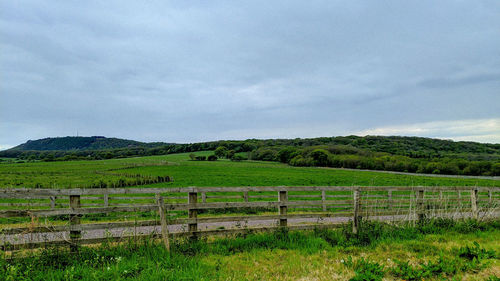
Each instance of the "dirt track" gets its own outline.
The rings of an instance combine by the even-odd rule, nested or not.
[[[20,244],[32,242],[37,242],[60,241],[69,240],[69,231],[63,232],[37,233],[8,235],[0,235],[0,244],[8,243],[11,244]],[[117,228],[109,230],[94,230],[82,232],[82,238],[87,239],[109,237],[118,237],[134,235],[157,233],[161,232],[160,226],[146,226],[142,227],[135,227]],[[276,218],[271,220],[220,222],[214,223],[198,223],[198,231],[222,229],[238,229],[276,226],[278,222]],[[321,224],[339,224],[348,222],[352,217],[337,217],[333,218],[300,218],[288,219],[288,225]],[[188,229],[186,224],[168,225],[169,232],[174,233],[179,233],[184,232]],[[386,221],[395,221],[407,219],[407,216],[382,216],[372,217],[371,219]],[[458,218],[470,217],[470,213],[464,213],[460,214],[453,214],[449,217]],[[489,213],[487,217],[500,217],[500,212]],[[487,214],[481,213],[479,217],[483,217]]]

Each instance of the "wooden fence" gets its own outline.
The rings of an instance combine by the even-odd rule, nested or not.
[[[317,227],[334,227],[341,222],[353,221],[353,232],[357,232],[360,219],[372,218],[390,220],[423,220],[428,217],[437,217],[441,216],[482,218],[498,215],[500,199],[500,187],[320,187],[223,187],[80,189],[0,189],[0,249],[11,250],[45,247],[49,245],[69,245],[74,252],[79,245],[113,241],[148,235],[163,238],[168,244],[168,238],[184,236],[193,237],[208,235],[273,229],[279,227],[288,227],[292,229],[309,229]],[[83,237],[82,234],[117,229],[133,229],[146,228],[150,233],[143,234],[91,237]],[[241,227],[240,222],[254,222],[255,227]],[[123,220],[127,214],[137,215],[133,220]],[[58,240],[54,233],[70,235]],[[199,228],[199,224],[212,225],[205,230]],[[234,223],[231,228],[220,227],[225,223]],[[267,225],[258,225],[258,221],[267,221]],[[276,225],[269,225],[269,221],[273,221]],[[157,226],[161,227],[161,231],[156,231]]]

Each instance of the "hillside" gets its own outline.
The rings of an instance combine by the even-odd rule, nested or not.
[[[471,142],[458,142],[420,137],[382,136],[341,136],[301,139],[269,139],[265,140],[251,139],[235,141],[219,141],[183,144],[147,143],[114,138],[96,137],[74,137],[52,138],[31,141],[0,153],[0,162],[9,162],[1,157],[16,158],[20,161],[39,161],[93,160],[158,155],[189,152],[218,150],[219,157],[231,158],[238,153],[240,159],[271,161],[277,161],[296,166],[317,166],[326,167],[394,171],[398,172],[494,176],[500,175],[500,144],[490,144]]]
[[[82,137],[68,137],[47,138],[36,140],[30,140],[24,143],[8,150],[21,151],[63,151],[86,150],[104,150],[134,147],[153,147],[166,144],[162,143],[147,143],[130,140],[115,138],[108,138],[100,136]]]

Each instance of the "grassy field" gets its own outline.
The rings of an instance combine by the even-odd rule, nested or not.
[[[83,248],[79,255],[73,256],[60,249],[50,249],[25,258],[13,259],[0,252],[0,280],[383,280],[483,280],[498,281],[500,274],[500,222],[480,222],[468,221],[456,222],[442,220],[418,227],[400,226],[369,222],[363,223],[359,235],[353,235],[348,225],[340,229],[293,232],[282,230],[272,233],[251,234],[234,237],[194,241],[182,240],[175,241],[171,252],[167,252],[157,240],[134,241],[122,245],[110,244]],[[9,164],[0,164],[0,186],[5,187],[51,187],[55,188],[86,187],[100,181],[113,182],[131,175],[152,176],[172,176],[175,182],[144,185],[142,187],[231,186],[305,186],[366,185],[383,186],[500,186],[500,181],[479,179],[442,178],[385,173],[315,168],[295,168],[280,163],[248,161],[236,162],[221,160],[215,162],[201,161],[190,161],[187,153],[174,155],[93,161],[45,162]],[[82,221],[107,220],[112,221],[124,218],[112,217],[83,217]],[[143,220],[157,214],[139,214]],[[196,153],[206,155],[212,152]],[[9,220],[1,223],[13,223]]]
[[[500,222],[479,223],[472,221],[456,222],[441,220],[417,227],[397,226],[378,223],[367,223],[357,236],[350,234],[348,225],[338,230],[318,230],[306,232],[290,232],[283,230],[272,233],[251,234],[230,238],[213,238],[209,240],[189,241],[176,241],[171,252],[167,252],[160,243],[150,240],[119,245],[104,245],[97,248],[85,248],[76,256],[54,250],[48,250],[42,254],[13,260],[4,256],[0,257],[0,275],[6,280],[383,280],[500,280]]]
[[[203,161],[190,161],[187,154],[175,154],[171,155],[92,161],[42,162],[10,164],[0,164],[0,187],[44,187],[54,188],[87,187],[100,181],[112,183],[126,178],[126,175],[157,176],[172,176],[175,182],[146,185],[151,187],[222,186],[326,186],[349,186],[354,185],[395,186],[500,186],[499,180],[443,178],[360,171],[354,171],[320,168],[314,168],[292,167],[281,163],[252,161],[232,162],[228,160],[219,160],[215,162]],[[201,152],[196,155],[208,155],[212,152]]]

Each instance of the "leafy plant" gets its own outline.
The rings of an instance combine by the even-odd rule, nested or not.
[[[348,280],[353,281],[375,281],[382,280],[385,274],[384,266],[377,263],[364,258],[361,258],[355,261],[352,260],[352,256],[351,258],[350,255],[344,263],[346,266],[351,268],[355,271],[355,276]]]
[[[487,250],[481,247],[480,246],[477,242],[473,242],[473,246],[466,245],[465,247],[461,247],[458,252],[458,256],[473,261],[471,260],[478,259],[476,260],[484,259],[495,258],[496,254],[494,250]]]

